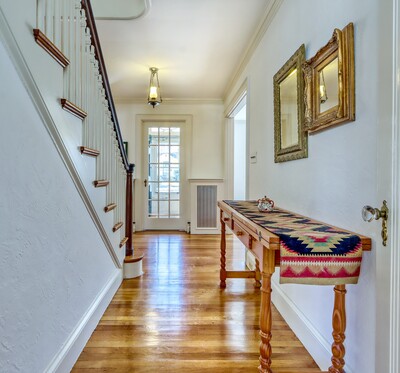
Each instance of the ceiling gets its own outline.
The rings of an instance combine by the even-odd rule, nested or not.
[[[145,0],[148,7],[139,18],[128,20],[114,20],[97,19],[96,23],[113,95],[115,100],[146,101],[150,75],[149,67],[158,67],[161,93],[164,100],[223,100],[226,91],[257,32],[269,11],[272,0],[150,0]],[[92,0],[96,17],[96,0]],[[133,0],[119,0],[120,4],[128,2]]]

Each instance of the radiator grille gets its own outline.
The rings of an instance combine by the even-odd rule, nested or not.
[[[197,185],[197,228],[217,228],[217,185]]]

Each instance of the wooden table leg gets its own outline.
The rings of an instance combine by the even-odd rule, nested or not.
[[[220,259],[220,288],[226,288],[226,277],[227,279],[226,272],[226,225],[223,219],[223,215],[221,210],[221,231],[220,252],[221,250]]]
[[[345,362],[344,358],[345,354],[345,349],[344,344],[345,337],[346,321],[345,298],[346,290],[345,285],[335,285],[334,290],[335,294],[334,307],[332,319],[333,332],[332,333],[334,342],[332,344],[332,359],[331,357],[332,365],[327,372],[331,373],[345,373],[344,369]]]
[[[266,373],[272,373],[271,366],[271,360],[272,350],[270,342],[272,337],[272,319],[271,296],[272,291],[271,286],[271,278],[274,271],[275,253],[270,250],[264,250],[263,257],[262,285],[261,292],[260,326],[260,335],[261,339],[260,346],[260,358],[259,356],[260,365],[258,368],[259,372]]]
[[[260,265],[259,261],[256,256],[255,261],[255,282],[254,287],[256,288],[260,288],[261,286],[261,278],[262,278],[260,269]]]

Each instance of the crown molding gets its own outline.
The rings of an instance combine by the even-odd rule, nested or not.
[[[223,105],[223,99],[209,98],[202,99],[196,98],[163,98],[162,105],[189,105],[208,104],[212,104]],[[114,97],[114,102],[117,104],[138,104],[147,105],[147,100],[142,98],[124,97]]]
[[[268,29],[280,7],[284,0],[271,0],[264,11],[264,15],[250,41],[246,50],[245,51],[241,60],[234,72],[225,90],[223,95],[224,101],[226,100],[228,95],[234,86],[237,82],[240,76],[249,62],[260,42]]]

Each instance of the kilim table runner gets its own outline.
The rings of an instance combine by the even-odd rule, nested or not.
[[[260,212],[257,207],[257,201],[232,201],[228,200],[224,202],[248,219],[280,237],[280,283],[292,283],[328,285],[354,284],[358,282],[362,257],[362,244],[359,236],[302,216],[276,208],[271,212]]]

